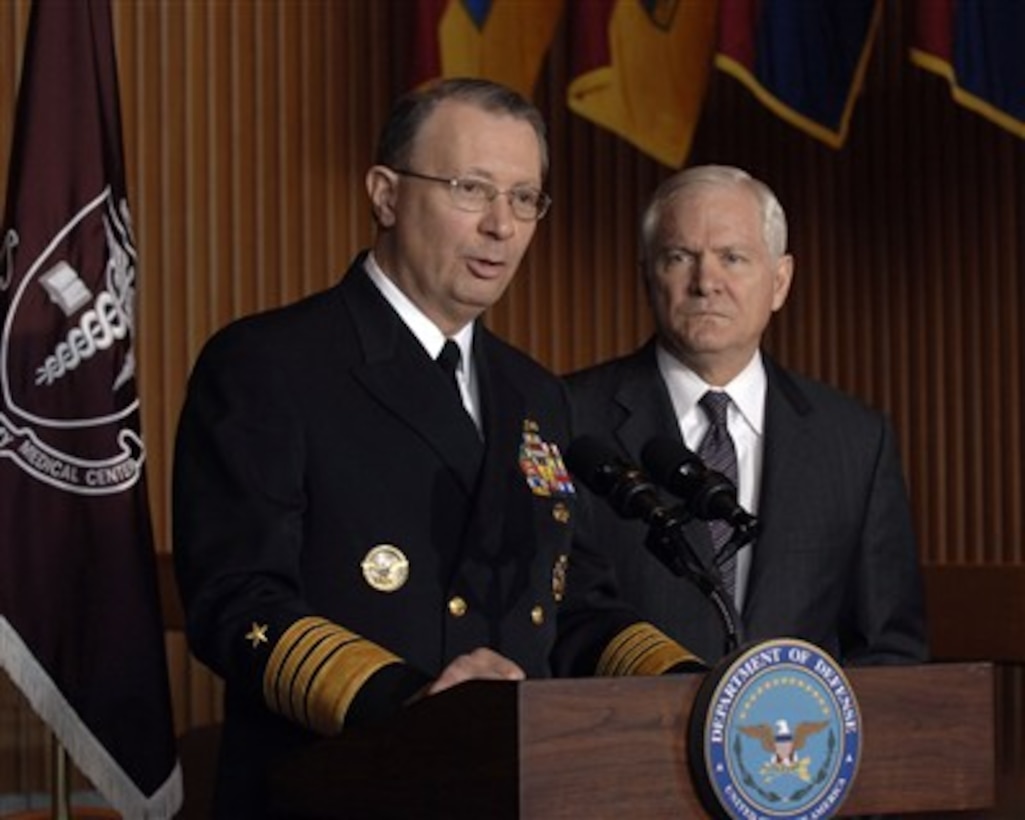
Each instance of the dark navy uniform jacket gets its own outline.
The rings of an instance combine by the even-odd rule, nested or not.
[[[441,372],[366,275],[360,257],[338,286],[287,307],[235,322],[211,338],[194,367],[177,435],[174,478],[174,556],[186,610],[190,649],[226,681],[225,725],[218,782],[218,814],[255,817],[266,803],[262,780],[277,758],[321,736],[393,713],[456,656],[485,645],[516,661],[529,676],[662,673],[693,658],[617,601],[601,557],[574,538],[581,502],[561,460],[571,434],[566,389],[552,374],[478,325],[473,354],[481,389],[484,441]],[[566,597],[566,579],[576,564],[586,582]]]

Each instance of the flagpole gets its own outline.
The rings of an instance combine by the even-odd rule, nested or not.
[[[55,820],[70,820],[69,790],[69,756],[67,751],[51,732],[52,765],[51,782],[51,817]]]

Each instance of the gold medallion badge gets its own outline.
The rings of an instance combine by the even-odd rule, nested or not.
[[[379,544],[372,548],[364,558],[361,565],[364,578],[373,589],[383,592],[394,592],[401,588],[408,579],[409,571],[409,564],[408,560],[401,550],[391,544]]]

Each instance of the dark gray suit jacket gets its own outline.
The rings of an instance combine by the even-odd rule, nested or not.
[[[765,356],[768,381],[762,482],[758,510],[762,531],[755,542],[742,621],[748,641],[787,636],[811,641],[847,665],[922,662],[927,657],[921,582],[911,516],[895,438],[886,418],[829,386],[789,373]],[[710,663],[724,652],[725,633],[716,610],[690,581],[673,576],[644,548],[646,525],[617,518],[608,506],[599,501],[594,505],[595,529],[615,567],[622,595],[644,616]],[[653,341],[633,354],[566,377],[575,409],[574,433],[604,436],[638,465],[642,448],[654,435],[681,437],[669,395],[657,367]]]

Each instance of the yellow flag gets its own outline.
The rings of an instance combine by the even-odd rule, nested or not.
[[[450,0],[445,8],[438,25],[441,65],[441,75],[445,77],[463,76],[484,78],[507,85],[530,99],[563,9],[563,0],[492,0],[488,2],[465,2]]]
[[[610,12],[607,4],[582,2],[574,7],[574,26],[607,27],[607,37],[590,37],[589,53],[574,53],[574,64],[582,69],[568,87],[568,104],[574,112],[613,132],[666,165],[680,168],[688,154],[693,134],[700,115],[716,45],[717,0],[616,0]],[[607,44],[606,54],[600,51]]]

